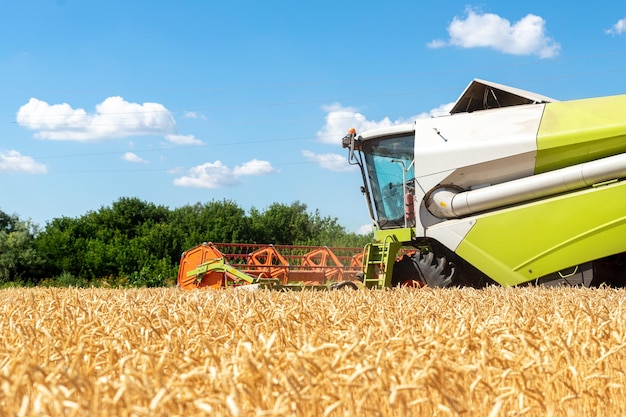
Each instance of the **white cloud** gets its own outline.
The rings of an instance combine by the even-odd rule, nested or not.
[[[387,127],[399,123],[399,121],[393,122],[387,117],[379,121],[368,121],[365,116],[352,107],[342,107],[340,104],[336,103],[329,106],[323,106],[322,109],[328,113],[325,118],[326,122],[325,126],[317,132],[318,139],[324,143],[341,145],[341,140],[348,132],[349,128],[355,128],[357,132],[361,131],[370,130],[379,127]]]
[[[433,117],[448,114],[454,103],[448,103],[440,106],[430,111],[405,119],[401,119],[391,120],[388,116],[378,121],[369,120],[361,113],[357,109],[350,107],[344,107],[336,103],[329,106],[322,106],[323,110],[327,112],[325,119],[327,124],[316,133],[320,142],[339,145],[342,139],[348,132],[349,128],[355,128],[357,132],[361,132],[374,129],[407,123],[412,123],[415,119]]]
[[[450,37],[450,41],[437,40],[431,41],[427,46],[434,48],[450,45],[468,48],[487,47],[503,53],[518,55],[536,55],[542,58],[549,58],[558,55],[561,46],[548,35],[545,28],[546,24],[544,19],[530,13],[514,24],[496,14],[476,12],[467,8],[465,18],[454,17],[447,30]]]
[[[451,102],[439,106],[430,110],[431,111],[421,113],[414,117],[412,120],[427,118],[438,117],[446,115],[449,115],[455,103],[456,102]]]
[[[21,172],[33,174],[40,174],[47,173],[47,167],[43,164],[35,162],[33,158],[19,154],[20,152],[13,150],[5,152],[0,152],[0,172]]]
[[[194,111],[185,111],[183,116],[184,118],[195,119],[201,119],[206,120],[206,117],[203,115],[201,115]]]
[[[177,175],[185,171],[186,169],[182,167],[175,167],[173,168],[167,169],[166,172],[167,174],[176,175]]]
[[[189,169],[188,174],[174,180],[174,184],[182,187],[205,188],[212,189],[233,186],[239,184],[241,176],[252,175],[263,175],[276,172],[269,162],[254,159],[232,169],[226,166],[219,160],[212,163],[208,162]]]
[[[364,235],[366,235],[370,233],[374,230],[374,228],[372,224],[367,224],[363,225],[358,229],[357,234]]]
[[[129,162],[138,163],[145,163],[149,162],[145,160],[134,153],[132,152],[127,152],[123,155],[122,155],[121,159]]]
[[[433,49],[444,47],[448,45],[446,41],[441,39],[436,39],[431,41],[426,45],[430,48]]]
[[[252,175],[263,175],[275,172],[275,170],[268,161],[254,159],[234,168],[233,173],[235,176]]]
[[[179,145],[200,145],[204,143],[193,135],[185,135],[173,134],[165,135],[165,139],[174,144]]]
[[[307,160],[314,162],[322,168],[337,172],[351,171],[357,168],[353,165],[349,165],[347,155],[342,155],[331,153],[321,154],[317,154],[307,150],[303,150],[302,153]]]
[[[56,140],[83,141],[93,141],[143,135],[167,135],[175,132],[176,123],[172,115],[163,105],[156,103],[146,103],[140,104],[127,102],[122,97],[117,96],[107,98],[101,103],[97,105],[94,113],[88,113],[83,109],[74,109],[67,103],[50,105],[44,101],[33,98],[19,109],[17,116],[17,123],[25,128],[36,131],[35,137],[43,139]]]
[[[608,34],[619,35],[625,32],[626,32],[626,18],[623,18],[616,22],[611,28],[604,31]]]

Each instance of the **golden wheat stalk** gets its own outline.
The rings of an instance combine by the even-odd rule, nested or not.
[[[625,385],[626,341],[626,290],[562,288],[417,289],[314,292],[183,291],[176,289],[35,289],[0,290],[0,409],[4,415],[21,416],[330,416],[511,415],[626,415]]]

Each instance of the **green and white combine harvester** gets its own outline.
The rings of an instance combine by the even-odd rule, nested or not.
[[[598,286],[625,286],[626,279],[626,94],[561,102],[538,94],[486,81],[475,79],[466,88],[448,115],[417,120],[413,123],[362,132],[351,131],[341,142],[348,150],[350,163],[359,166],[363,181],[362,190],[374,228],[374,241],[364,247],[359,273],[344,280],[369,288],[404,285],[437,287],[460,286],[482,287],[488,285],[516,286],[532,284]],[[202,285],[207,262],[200,262],[179,270],[179,285],[187,288]],[[228,279],[234,272],[226,270],[222,284],[255,283],[273,286],[254,274]],[[320,280],[314,287],[338,285]]]

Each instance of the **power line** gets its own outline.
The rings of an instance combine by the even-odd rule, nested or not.
[[[142,169],[105,169],[83,170],[60,170],[48,171],[47,174],[97,174],[120,173],[143,173],[166,172],[174,171],[174,168],[144,168]],[[272,167],[281,166],[288,166],[311,165],[317,164],[317,161],[300,161],[298,162],[285,162],[271,163]],[[184,172],[188,171],[191,167],[177,167],[176,169]]]
[[[94,152],[88,153],[64,154],[57,155],[37,156],[30,156],[33,158],[39,160],[84,157],[110,155],[122,155],[129,152],[136,153],[147,153],[195,149],[216,147],[237,146],[241,146],[264,143],[285,142],[293,142],[298,141],[313,140],[328,136],[306,136],[304,137],[294,137],[278,139],[264,139],[245,141],[245,140],[216,143],[210,143],[198,145],[178,146],[174,146],[155,149],[156,148],[138,149],[119,151]],[[339,138],[337,142],[339,145]]]
[[[547,59],[535,59],[519,63],[510,64],[467,67],[457,67],[453,69],[442,71],[423,71],[367,77],[341,79],[319,80],[296,82],[274,83],[221,86],[178,88],[124,90],[129,93],[173,93],[196,92],[206,93],[239,90],[248,90],[270,88],[290,88],[302,86],[309,86],[358,83],[364,82],[417,77],[425,77],[465,73],[469,71],[476,71],[514,68],[539,65],[551,65],[555,63],[565,63],[574,61],[589,60],[626,54],[626,49],[599,53]],[[80,90],[58,89],[41,90],[44,93],[59,93],[86,94],[103,93],[109,95],[121,95],[118,93],[112,94],[103,90]],[[3,89],[0,93],[29,93],[31,91]]]
[[[116,112],[98,113],[94,115],[86,115],[86,117],[92,119],[99,116],[117,115],[163,113],[170,114],[178,112],[202,112],[220,110],[239,110],[249,108],[258,108],[283,107],[310,104],[320,104],[324,103],[390,97],[407,96],[416,95],[414,96],[426,95],[450,91],[458,91],[458,89],[453,87],[444,88],[398,92],[379,94],[343,97],[324,100],[317,99],[313,100],[287,101],[283,102],[267,103],[246,104],[227,106],[217,106],[188,110],[180,110],[173,112],[169,110],[147,111]],[[545,81],[586,77],[611,73],[626,72],[626,68],[615,68],[606,70],[564,75],[544,77],[517,79],[512,80],[513,83]],[[82,127],[114,127],[135,126],[134,124],[114,123],[96,123],[76,124],[62,123],[57,126],[69,126],[77,128]],[[67,114],[20,116],[22,118],[36,118],[40,120],[49,118],[68,117],[70,113]],[[12,121],[13,125],[18,122]]]
[[[169,147],[132,150],[135,153],[158,152],[166,152],[170,151],[209,148],[214,147],[243,146],[262,143],[283,142],[287,141],[291,142],[320,139],[320,136],[306,136],[302,137],[292,137],[280,139],[266,139],[233,141],[217,143],[205,143],[200,145],[178,146]],[[532,78],[518,79],[517,82],[530,82],[545,81],[576,78],[610,73],[625,72],[626,68],[615,68],[605,70],[581,73],[563,74],[556,76],[536,77]],[[439,92],[452,90],[452,88],[440,88],[438,89],[420,90],[408,92],[399,92],[383,94],[347,97],[328,101],[338,101],[352,99],[375,98],[404,95],[432,94]],[[38,156],[32,157],[38,160],[51,159],[88,157],[93,156],[116,155],[122,155],[130,151],[125,151],[115,151],[56,155]],[[242,106],[243,107],[292,105],[306,103],[318,102],[318,100],[305,100],[293,102],[270,103]],[[612,55],[620,55],[626,53],[626,51],[619,51]],[[214,108],[220,109],[234,108],[228,106],[223,106]],[[126,126],[123,124],[110,124],[106,126]],[[271,123],[280,123],[282,120],[275,120]],[[563,61],[577,59],[583,59],[581,58],[571,58]],[[123,114],[121,113],[109,113],[112,114]],[[530,62],[524,65],[531,65]],[[352,117],[347,117],[344,119],[349,119]],[[587,58],[590,56],[586,56],[582,58]]]

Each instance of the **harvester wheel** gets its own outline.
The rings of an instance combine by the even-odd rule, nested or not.
[[[420,281],[431,287],[448,287],[452,285],[455,272],[455,268],[452,264],[448,263],[445,257],[436,257],[433,252],[422,253],[418,251],[411,256],[404,255],[403,258],[395,263],[392,278],[392,285],[397,286],[407,281],[414,280]]]

